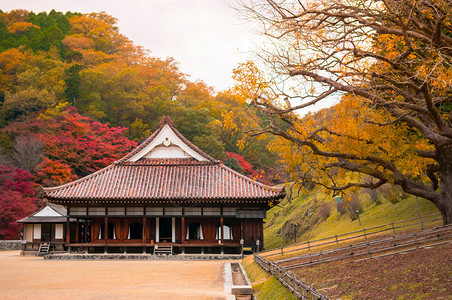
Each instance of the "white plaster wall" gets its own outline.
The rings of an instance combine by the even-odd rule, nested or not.
[[[34,224],[33,237],[33,239],[41,239],[41,224]]]
[[[24,240],[28,242],[32,242],[33,240],[33,224],[25,224],[24,227]]]
[[[63,224],[56,224],[55,227],[55,239],[63,239],[63,235],[64,231],[63,228]]]

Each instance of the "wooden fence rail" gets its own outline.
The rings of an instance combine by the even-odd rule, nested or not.
[[[304,280],[300,280],[290,270],[302,267],[359,257],[365,257],[365,259],[371,259],[376,254],[386,253],[380,256],[392,255],[398,253],[410,251],[426,247],[430,247],[448,243],[452,243],[452,225],[438,227],[408,234],[394,235],[392,237],[375,240],[371,240],[333,249],[326,250],[290,258],[274,261],[270,261],[266,259],[258,253],[254,253],[254,261],[262,268],[274,276],[299,299],[307,300],[320,299],[325,300],[329,298],[318,291],[313,286],[309,286]],[[411,249],[406,249],[409,247],[415,247]]]
[[[254,256],[254,261],[262,268],[266,271],[270,273],[274,276],[287,288],[299,299],[308,300],[329,300],[329,298],[319,292],[313,287],[309,286],[308,284],[297,278],[295,274],[293,274],[289,271],[273,262],[265,260],[264,258],[255,253]]]
[[[339,243],[362,238],[367,239],[370,237],[386,232],[392,232],[393,237],[396,233],[396,230],[412,226],[418,225],[419,218],[405,220],[391,223],[368,228],[328,237],[314,240],[309,240],[305,242],[290,245],[279,248],[269,250],[261,251],[259,256],[265,257],[276,256],[298,251],[306,250],[310,252],[315,248],[323,247],[325,246],[334,244],[339,245]],[[433,214],[422,217],[421,228],[427,223],[436,221],[441,219],[440,214]]]
[[[280,260],[273,262],[282,266],[287,270],[324,263],[365,256],[372,258],[374,254],[388,253],[393,254],[417,249],[421,248],[425,245],[429,246],[442,244],[452,242],[452,226],[444,226],[409,234],[405,234],[382,239],[353,244],[343,247],[316,252]],[[398,252],[393,252],[402,249],[406,249]],[[414,248],[406,250],[410,247]]]

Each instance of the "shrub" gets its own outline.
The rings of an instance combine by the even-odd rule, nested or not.
[[[357,214],[361,212],[362,212],[362,206],[361,202],[357,193],[354,193],[350,195],[350,201],[348,202],[346,207],[348,214],[350,217],[352,221],[357,219],[358,215]]]
[[[380,205],[382,203],[378,193],[377,189],[365,189],[365,191],[369,196],[371,201],[377,205]]]
[[[403,191],[401,187],[390,184],[386,184],[379,188],[380,189],[382,193],[383,197],[385,198],[393,204],[397,203],[401,200],[399,199],[404,199],[408,197],[408,195]]]
[[[331,209],[330,205],[326,202],[322,202],[319,206],[319,216],[324,220],[326,220],[331,214]]]
[[[336,204],[336,208],[338,212],[342,215],[346,213],[346,203],[344,199],[343,198],[341,202],[337,202]]]

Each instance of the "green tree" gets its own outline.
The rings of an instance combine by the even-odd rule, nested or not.
[[[80,98],[81,90],[81,77],[79,73],[82,69],[82,65],[76,64],[75,64],[65,71],[67,73],[67,77],[65,80],[66,85],[65,94],[67,98],[73,106],[76,106],[76,101]]]

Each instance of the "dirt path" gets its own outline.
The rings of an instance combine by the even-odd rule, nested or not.
[[[46,260],[36,257],[26,257],[20,256],[18,251],[12,252],[0,252],[0,299],[226,299],[223,287],[223,266],[227,261],[118,261],[58,261]]]

